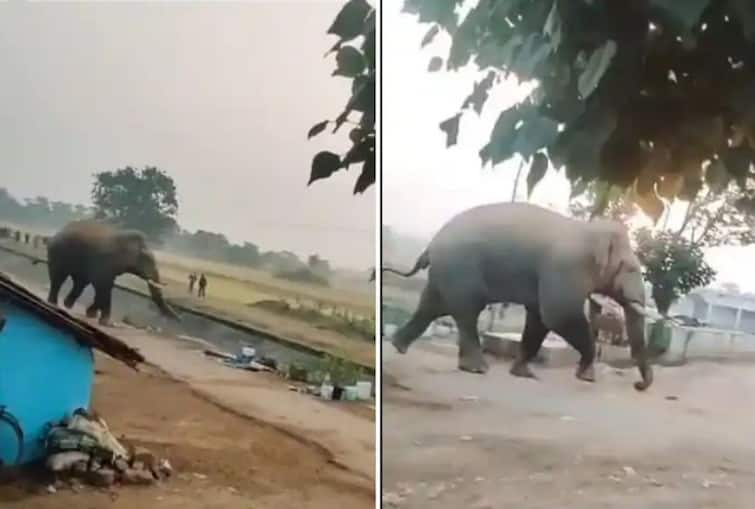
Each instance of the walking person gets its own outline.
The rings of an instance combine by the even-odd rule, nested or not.
[[[206,298],[206,292],[207,280],[204,273],[202,273],[199,279],[198,293],[198,297],[202,298]]]
[[[195,283],[197,279],[197,275],[194,272],[190,273],[188,277],[189,281],[188,292],[193,295],[193,290]]]

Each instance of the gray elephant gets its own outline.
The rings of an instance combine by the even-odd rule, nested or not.
[[[527,311],[519,355],[512,365],[511,375],[534,378],[528,364],[537,354],[548,332],[553,331],[562,337],[582,355],[576,373],[577,378],[594,382],[595,335],[585,312],[585,302],[589,301],[589,314],[595,314],[599,309],[589,296],[594,293],[610,296],[623,307],[631,351],[643,380],[635,383],[636,390],[644,390],[652,384],[652,370],[647,359],[644,328],[645,310],[645,293],[639,261],[631,249],[627,231],[622,224],[606,220],[578,221],[534,205],[517,203],[501,203],[479,206],[458,214],[442,227],[419,257],[413,269],[406,274],[386,267],[380,269],[408,277],[429,267],[429,278],[413,316],[395,333],[392,342],[398,352],[405,353],[433,320],[444,315],[452,315],[459,329],[459,370],[484,374],[488,368],[481,349],[477,328],[479,314],[489,303],[506,302],[523,305]]]
[[[65,307],[70,309],[88,285],[92,284],[95,291],[95,300],[86,310],[87,317],[95,317],[100,313],[99,322],[104,325],[110,325],[111,305],[111,295],[116,277],[125,273],[133,274],[147,282],[151,296],[163,315],[175,319],[179,318],[165,301],[162,294],[160,279],[154,255],[147,247],[144,235],[140,231],[118,229],[112,226],[92,220],[84,220],[70,223],[50,239],[47,245],[48,266],[50,285],[48,301],[53,304],[57,304],[59,291],[62,285],[69,276],[73,279],[73,287],[64,300]]]

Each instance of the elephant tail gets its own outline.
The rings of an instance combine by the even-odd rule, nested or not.
[[[421,270],[427,269],[430,265],[429,253],[426,248],[418,258],[413,268],[408,272],[404,273],[391,268],[385,267],[381,267],[381,272],[390,272],[399,275],[403,277],[410,277],[414,275]]]

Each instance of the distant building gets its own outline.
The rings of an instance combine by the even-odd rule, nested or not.
[[[741,293],[710,288],[703,288],[692,292],[673,305],[670,310],[671,315],[683,315],[695,318],[712,328],[740,331],[750,333],[755,333],[755,294]]]

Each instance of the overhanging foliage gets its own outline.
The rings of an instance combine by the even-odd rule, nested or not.
[[[339,170],[348,169],[352,164],[362,168],[354,188],[354,194],[362,193],[375,182],[375,143],[376,55],[375,48],[376,10],[365,0],[349,0],[338,14],[327,33],[339,38],[328,54],[335,52],[336,68],[333,72],[333,76],[342,76],[352,80],[352,94],[342,112],[333,120],[325,120],[313,125],[308,134],[308,139],[316,136],[332,125],[332,133],[336,133],[345,123],[352,126],[348,136],[352,143],[351,147],[343,156],[329,151],[322,151],[314,156],[308,185],[318,180],[327,178]],[[355,116],[359,117],[358,123],[351,119]]]
[[[598,181],[632,189],[634,201],[656,221],[664,211],[660,198],[693,200],[705,183],[723,188],[731,180],[738,182],[744,201],[753,205],[755,193],[750,187],[755,149],[755,2],[744,0],[644,0],[622,1],[575,0],[477,0],[465,16],[459,16],[462,0],[405,0],[404,10],[430,26],[421,44],[427,45],[441,32],[452,36],[450,52],[445,57],[445,69],[452,71],[472,64],[486,76],[474,85],[458,111],[441,124],[449,146],[456,143],[461,115],[482,111],[491,89],[511,74],[521,81],[537,80],[538,86],[525,101],[501,112],[489,138],[479,152],[483,164],[497,164],[517,154],[532,162],[537,171],[529,180],[535,185],[542,177],[543,155],[558,169],[564,166],[575,196],[581,194],[588,183]],[[436,55],[431,68],[440,68]]]

